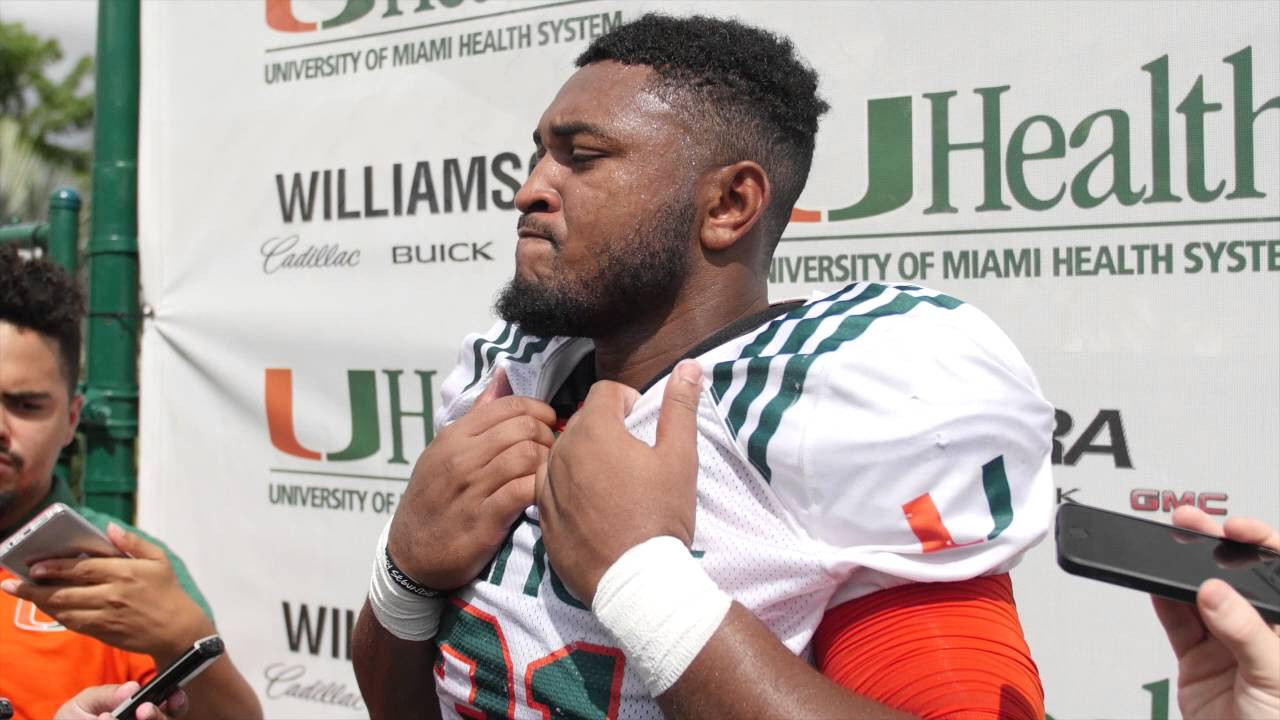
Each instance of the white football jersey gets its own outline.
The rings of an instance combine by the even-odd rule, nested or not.
[[[913,286],[861,283],[803,304],[697,356],[705,374],[699,413],[697,515],[692,553],[717,584],[764,623],[793,652],[809,660],[811,639],[826,609],[877,590],[912,582],[956,581],[1006,571],[1049,530],[1053,499],[1049,454],[1053,414],[1029,368],[1008,338],[981,311],[937,292]],[[543,547],[536,508],[530,507],[484,574],[454,596],[440,624],[436,685],[445,717],[661,718],[661,713],[607,632],[556,576]],[[441,427],[465,415],[499,366],[505,368],[514,393],[548,400],[592,347],[584,338],[536,338],[500,322],[489,333],[467,337],[456,368],[442,385]],[[632,435],[653,444],[665,379],[645,391],[625,422]]]

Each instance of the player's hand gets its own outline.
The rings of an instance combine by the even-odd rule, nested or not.
[[[537,502],[545,547],[555,572],[578,599],[590,606],[601,576],[626,550],[650,538],[670,534],[690,546],[694,535],[697,468],[697,410],[701,392],[701,367],[694,361],[684,361],[675,368],[665,388],[654,447],[632,436],[623,423],[639,396],[633,388],[609,381],[597,382],[556,443],[548,462],[538,471]]]
[[[535,474],[554,441],[555,412],[547,403],[513,394],[501,368],[465,416],[440,431],[418,459],[405,492],[394,514],[387,545],[394,562],[415,581],[439,590],[452,590],[473,580],[498,550],[514,521],[533,502]]]
[[[106,534],[116,547],[131,556],[126,558],[91,558],[46,560],[32,565],[31,575],[35,582],[4,581],[3,590],[29,601],[70,630],[91,636],[109,645],[126,650],[151,655],[159,665],[165,664],[190,648],[194,642],[215,632],[212,622],[181,586],[165,552],[158,547],[112,523]]]
[[[1155,609],[1178,659],[1178,702],[1184,718],[1191,720],[1210,718],[1217,720],[1264,718],[1280,718],[1280,627],[1267,625],[1255,609],[1224,581],[1212,579],[1200,586],[1194,606],[1153,596]],[[1173,523],[1177,526],[1242,542],[1261,545],[1280,551],[1280,533],[1255,518],[1230,518],[1222,528],[1199,509],[1184,505],[1174,512]]]
[[[130,681],[120,685],[104,685],[86,688],[62,705],[55,714],[53,720],[111,720],[111,712],[140,689],[138,682]],[[139,707],[135,713],[136,720],[164,720],[184,716],[188,708],[186,694],[179,690],[158,707],[151,703],[145,703]]]

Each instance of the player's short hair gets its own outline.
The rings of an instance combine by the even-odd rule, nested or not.
[[[12,245],[0,246],[0,320],[22,328],[33,330],[58,342],[61,369],[68,384],[69,392],[73,395],[79,378],[82,335],[81,324],[84,315],[85,297],[76,280],[63,269],[46,259],[27,259],[22,257]]]
[[[660,88],[674,91],[674,104],[693,128],[705,127],[717,161],[730,163],[748,159],[759,163],[768,175],[775,192],[764,218],[775,242],[789,221],[790,213],[807,181],[820,117],[830,106],[818,95],[818,74],[796,54],[790,39],[734,20],[702,16],[676,17],[650,13],[624,24],[595,40],[575,61],[578,67],[604,61],[647,66],[655,72]]]

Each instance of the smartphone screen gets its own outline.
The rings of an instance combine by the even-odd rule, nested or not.
[[[1231,585],[1271,623],[1280,623],[1280,554],[1257,546],[1239,543],[1130,516],[1074,503],[1059,505],[1056,528],[1059,564],[1068,572],[1187,602],[1194,602],[1197,589],[1206,579],[1219,578]]]

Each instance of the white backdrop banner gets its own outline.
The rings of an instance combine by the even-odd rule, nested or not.
[[[139,522],[184,556],[211,602],[231,652],[274,718],[364,718],[350,663],[350,632],[367,584],[371,547],[431,434],[438,389],[464,333],[489,326],[493,294],[513,272],[515,192],[530,170],[534,123],[590,40],[648,10],[734,15],[789,36],[818,71],[832,110],[822,123],[813,173],[771,268],[772,293],[781,299],[864,279],[917,282],[962,298],[991,314],[1020,346],[1057,409],[1054,460],[1060,501],[1080,501],[1163,521],[1177,504],[1192,503],[1220,516],[1247,514],[1280,520],[1280,3],[929,3],[390,0],[144,3],[140,221],[145,302],[152,312],[143,339]],[[1019,607],[1053,718],[1176,718],[1174,663],[1144,595],[1065,575],[1045,542],[1014,573]]]

